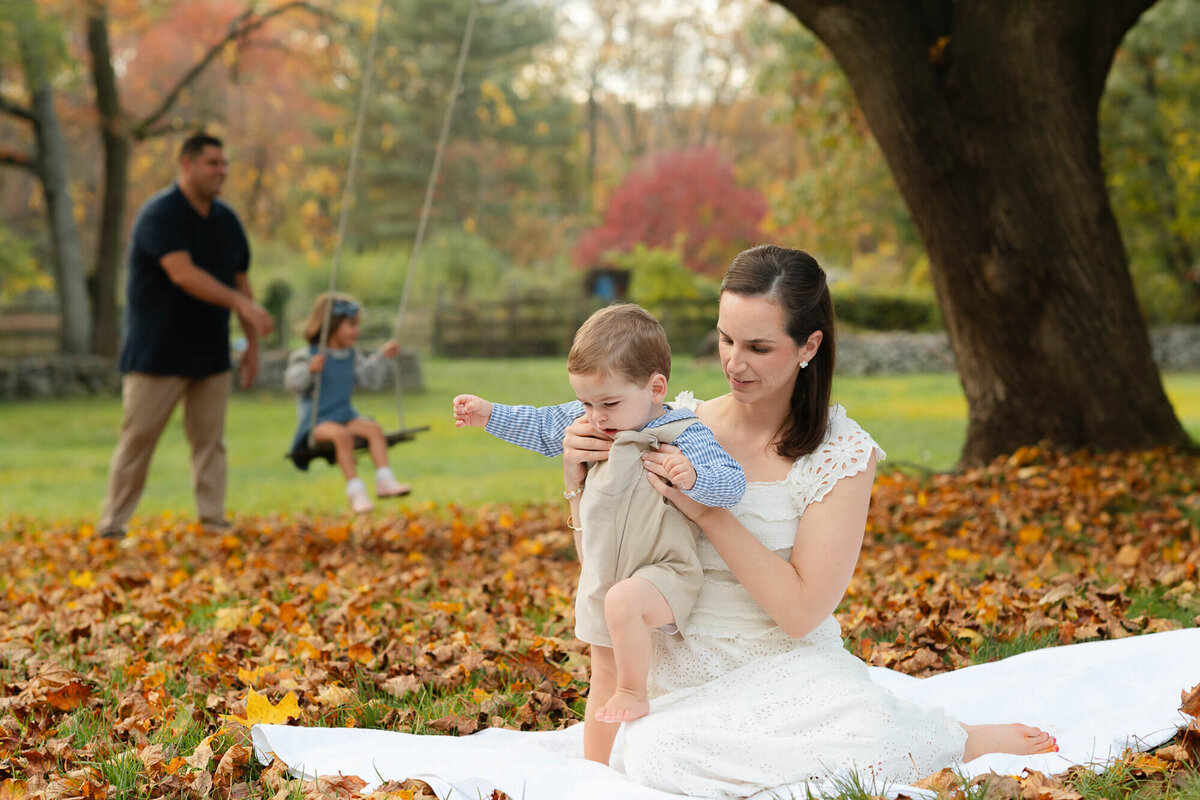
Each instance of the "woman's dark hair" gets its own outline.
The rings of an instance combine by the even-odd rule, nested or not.
[[[737,255],[723,278],[721,291],[747,297],[769,297],[783,309],[786,333],[799,346],[803,346],[814,331],[821,330],[823,337],[817,352],[806,368],[799,371],[791,399],[791,414],[780,429],[776,451],[782,456],[792,459],[811,453],[824,441],[828,424],[831,389],[835,362],[835,315],[825,273],[816,260],[804,251],[772,245],[759,245]]]

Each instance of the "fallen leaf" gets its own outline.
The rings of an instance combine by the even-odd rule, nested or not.
[[[297,700],[296,694],[290,690],[276,705],[272,705],[268,698],[250,688],[246,701],[246,717],[240,717],[228,714],[227,719],[237,722],[248,728],[256,724],[281,724],[290,719],[298,719],[301,715]]]
[[[357,696],[349,689],[341,686],[333,685],[328,685],[323,687],[316,697],[317,702],[324,706],[339,706],[348,704],[354,702]]]

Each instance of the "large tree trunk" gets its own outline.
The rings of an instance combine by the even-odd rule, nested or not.
[[[101,355],[117,356],[121,335],[117,293],[119,283],[122,236],[127,199],[129,166],[132,144],[128,124],[121,108],[116,77],[112,62],[108,31],[106,7],[100,2],[91,6],[87,22],[87,42],[92,61],[92,74],[96,90],[96,103],[99,114],[104,157],[103,198],[93,282],[93,308],[95,316],[94,350]]]
[[[1163,391],[1106,191],[1098,147],[1098,105],[1116,45],[1152,0],[940,2],[778,0],[824,41],[847,74],[924,241],[970,410],[963,463],[976,463],[1042,440],[1064,447],[1136,448],[1187,443],[1188,439]]]
[[[61,315],[61,348],[64,353],[81,354],[89,353],[91,342],[91,315],[80,243],[67,181],[67,153],[54,102],[44,36],[38,28],[34,10],[30,7],[17,16],[18,40],[30,95],[37,147],[36,170],[41,179],[46,205],[56,269],[56,279]]]

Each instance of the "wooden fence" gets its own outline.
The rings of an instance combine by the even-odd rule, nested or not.
[[[0,308],[0,356],[44,355],[58,353],[60,345],[60,318],[58,314],[15,307]]]
[[[514,298],[488,305],[440,300],[435,310],[432,336],[434,354],[444,357],[505,357],[562,356],[568,352],[575,331],[591,313],[601,307],[601,303],[589,299],[532,298]],[[675,354],[684,355],[694,353],[715,328],[717,307],[713,300],[699,301],[675,301],[650,309],[662,322]]]

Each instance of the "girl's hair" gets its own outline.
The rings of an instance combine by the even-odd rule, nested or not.
[[[619,303],[601,309],[592,314],[576,332],[568,358],[568,372],[575,374],[588,374],[599,373],[622,376],[636,384],[644,384],[655,373],[660,373],[669,379],[671,366],[671,350],[662,326],[651,314],[635,304]]]
[[[327,338],[334,335],[342,323],[359,315],[360,311],[360,304],[356,299],[349,295],[337,292],[324,292],[316,300],[313,309],[303,326],[303,336],[309,343],[314,345],[319,343],[323,322],[327,307],[332,303],[332,307]]]
[[[766,297],[778,304],[783,311],[786,333],[799,346],[803,346],[814,331],[821,330],[823,337],[817,352],[806,368],[800,370],[791,397],[790,414],[781,427],[776,450],[781,456],[793,459],[814,452],[824,439],[828,424],[831,389],[835,362],[835,315],[825,273],[815,259],[804,251],[772,245],[760,245],[736,255],[723,280],[720,292],[749,297]]]

